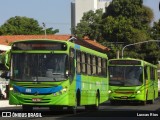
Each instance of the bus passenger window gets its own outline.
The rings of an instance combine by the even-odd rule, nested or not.
[[[91,75],[91,58],[89,54],[87,54],[87,74],[90,75]]]
[[[77,58],[76,56],[77,60],[77,73],[81,73],[81,55],[80,51],[77,51]]]
[[[81,53],[82,62],[81,60],[82,63],[81,67],[82,65],[82,73],[85,73],[86,72],[85,61],[85,53]]]
[[[102,76],[106,76],[106,59],[102,59]]]
[[[98,58],[98,75],[101,76],[102,74],[101,66],[102,67],[101,65],[102,63],[101,62],[101,58]]]
[[[94,56],[93,55],[92,60],[93,70],[92,75],[96,75],[96,57]]]
[[[144,69],[144,75],[146,81],[148,78],[147,70],[147,66],[145,66]]]

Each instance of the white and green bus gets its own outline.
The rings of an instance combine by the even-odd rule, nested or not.
[[[17,41],[12,43],[10,52],[8,55],[8,65],[10,69],[10,80],[9,87],[10,85],[9,98],[9,103],[12,105],[22,105],[23,111],[31,111],[35,106],[42,107],[48,107],[52,110],[61,110],[65,107],[71,108],[75,110],[78,106],[85,106],[86,109],[98,109],[99,105],[100,104],[108,100],[109,96],[108,93],[109,87],[108,83],[107,66],[107,62],[108,58],[106,54],[81,46],[72,42],[67,41],[53,40],[45,39],[41,40],[25,40]]]
[[[110,100],[111,104],[114,104],[119,101],[138,101],[144,105],[148,102],[151,103],[155,102],[154,101],[158,96],[158,83],[157,70],[157,66],[147,62],[143,60],[129,58],[126,58],[122,59],[112,59],[108,61],[109,71],[109,78]]]

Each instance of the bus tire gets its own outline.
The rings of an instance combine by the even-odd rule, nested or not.
[[[22,105],[22,110],[26,112],[30,112],[33,111],[33,107],[29,105]]]

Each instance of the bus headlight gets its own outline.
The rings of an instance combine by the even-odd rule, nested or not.
[[[9,90],[12,91],[13,89],[13,87],[10,87]]]
[[[17,94],[22,94],[13,87],[10,87],[9,90],[12,91]]]
[[[137,93],[138,94],[140,94],[142,92],[138,90]]]
[[[108,93],[111,93],[113,91],[109,90]]]
[[[62,95],[62,94],[67,92],[67,87],[66,87],[61,90],[55,93],[53,93],[54,96],[61,95]]]
[[[63,88],[62,91],[62,92],[66,92],[67,90],[67,88]]]

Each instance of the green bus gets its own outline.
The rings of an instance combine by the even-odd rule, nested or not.
[[[70,110],[76,111],[77,106],[85,106],[85,109],[98,109],[99,105],[109,99],[109,92],[108,94],[109,87],[107,69],[108,58],[106,54],[84,47],[69,41],[54,40],[48,39],[34,39],[32,40],[24,40],[13,42],[11,46],[10,54],[8,54],[8,65],[10,69],[10,81],[9,85],[10,89],[9,94],[9,104],[14,105],[22,105],[22,109],[25,111],[29,111],[33,110],[33,107],[48,107],[52,110],[63,110],[64,107],[66,107]]]
[[[157,70],[157,66],[147,62],[143,60],[136,59],[130,58],[123,58],[121,59],[111,59],[108,61],[109,81],[109,94],[110,92],[109,99],[111,104],[114,104],[118,102],[119,101],[132,101],[132,102],[136,101],[144,105],[147,103],[149,103],[153,104],[155,99],[158,97],[158,83]]]

